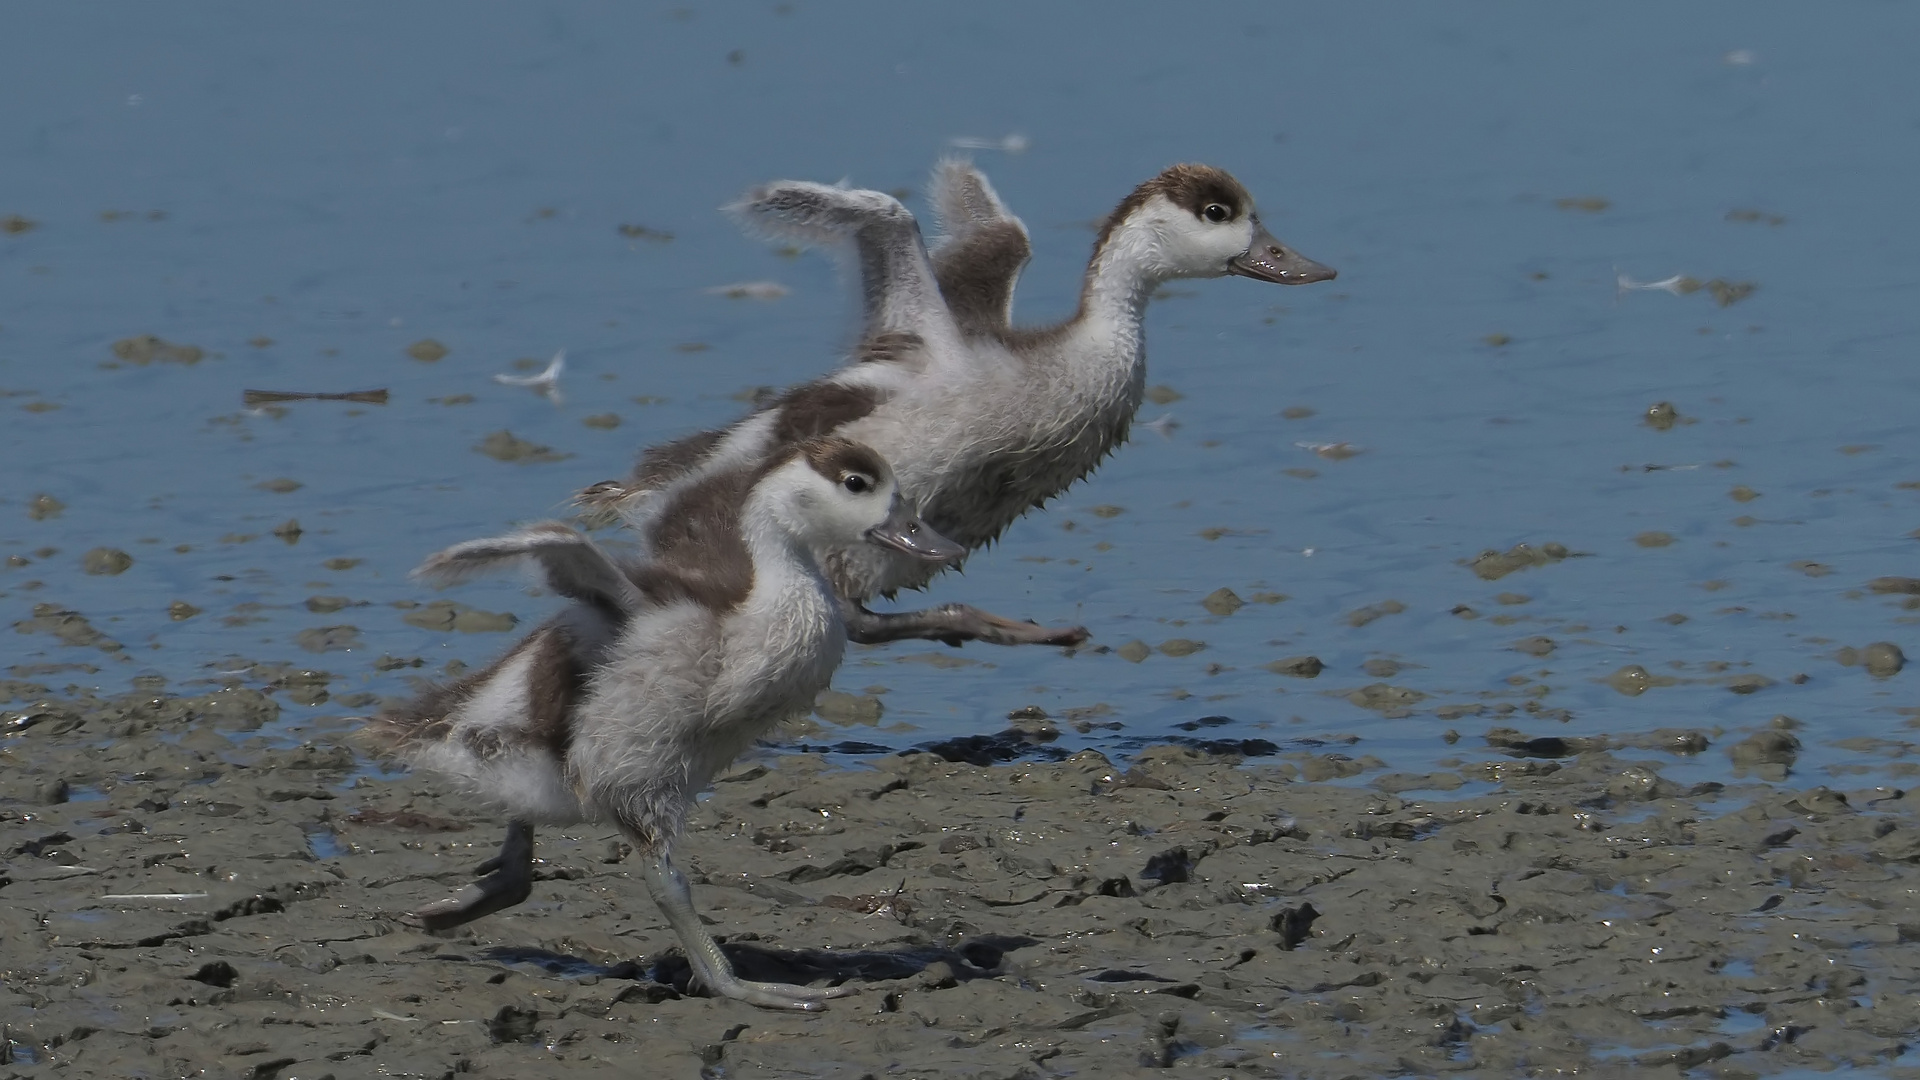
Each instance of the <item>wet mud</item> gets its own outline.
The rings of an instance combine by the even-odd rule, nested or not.
[[[697,810],[680,851],[701,907],[748,977],[855,986],[821,1015],[780,1014],[702,996],[612,828],[543,829],[534,897],[521,907],[438,937],[411,927],[403,913],[462,884],[501,838],[502,822],[431,778],[370,769],[351,747],[349,718],[312,720],[282,737],[270,696],[231,689],[198,697],[14,701],[0,752],[0,969],[5,971],[0,1077],[719,1076],[1132,1076],[1163,1067],[1258,1076],[1498,1075],[1751,1076],[1850,1066],[1918,1076],[1920,945],[1913,865],[1920,860],[1920,793],[1810,786],[1792,776],[1790,736],[1742,751],[1773,778],[1687,785],[1662,777],[1676,750],[1700,749],[1686,731],[1577,741],[1499,732],[1434,775],[1376,774],[1336,753],[1247,759],[1204,743],[1145,747],[1123,768],[1094,751],[1004,763],[995,745],[1046,742],[1044,723],[1027,718],[993,744],[871,756],[848,769],[811,753],[759,751],[727,774]]]

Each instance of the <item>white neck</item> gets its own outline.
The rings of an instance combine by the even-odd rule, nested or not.
[[[1111,324],[1139,325],[1150,294],[1169,275],[1159,271],[1161,262],[1158,239],[1150,225],[1142,221],[1129,221],[1115,228],[1096,252],[1090,262],[1083,287],[1080,317]]]

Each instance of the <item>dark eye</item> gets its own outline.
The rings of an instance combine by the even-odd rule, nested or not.
[[[872,490],[875,482],[868,476],[857,473],[847,473],[841,481],[843,487],[848,491],[855,494],[863,494]]]
[[[1222,222],[1227,220],[1233,215],[1227,206],[1217,203],[1206,205],[1202,212],[1205,219],[1211,222]]]

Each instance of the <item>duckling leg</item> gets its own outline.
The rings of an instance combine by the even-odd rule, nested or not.
[[[480,865],[476,872],[485,876],[463,888],[453,896],[424,906],[414,913],[425,929],[432,931],[449,929],[526,901],[531,892],[533,852],[533,828],[530,823],[516,819],[510,822],[507,835],[498,854]]]
[[[1031,644],[1073,646],[1084,643],[1090,635],[1084,627],[1049,628],[1030,622],[1015,621],[962,604],[947,604],[911,612],[875,613],[856,601],[842,600],[842,613],[849,640],[859,644],[873,644],[912,639],[937,640],[956,647],[969,640],[1002,645]]]
[[[664,852],[647,858],[643,871],[651,895],[682,942],[696,982],[715,995],[769,1008],[811,1011],[824,1010],[824,1000],[854,993],[850,986],[821,988],[740,980],[735,974],[731,964],[696,913],[687,881]]]

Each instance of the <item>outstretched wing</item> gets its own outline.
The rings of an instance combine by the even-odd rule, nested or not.
[[[1005,331],[1010,327],[1012,298],[1016,281],[1031,257],[1031,242],[1024,224],[1007,209],[985,176],[968,161],[951,157],[937,164],[928,190],[944,233],[929,253],[934,275],[953,319],[965,334],[976,335]]]
[[[917,221],[898,200],[883,192],[800,181],[779,181],[751,190],[745,198],[729,208],[750,231],[796,243],[817,246],[850,246],[858,260],[863,304],[862,339],[888,334],[912,334],[928,341],[956,341],[956,329],[933,273]]]
[[[557,594],[618,614],[630,614],[643,605],[641,593],[602,548],[573,528],[560,522],[543,522],[503,536],[463,542],[431,555],[412,576],[440,584],[451,584],[528,560],[539,568],[546,586]]]

